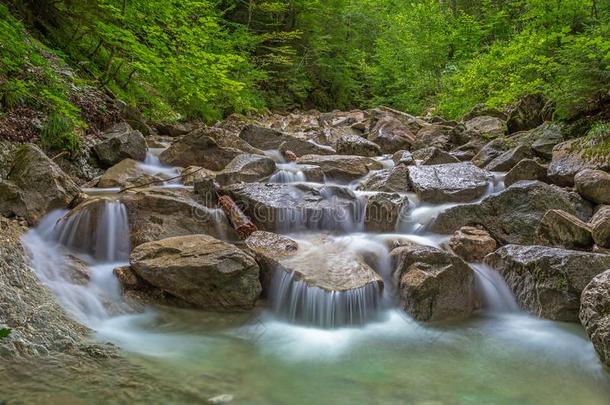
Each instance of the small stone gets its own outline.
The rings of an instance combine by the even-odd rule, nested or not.
[[[480,261],[488,254],[496,250],[497,246],[497,242],[491,236],[488,231],[481,228],[470,226],[464,226],[454,233],[449,240],[449,246],[453,252],[467,261]]]

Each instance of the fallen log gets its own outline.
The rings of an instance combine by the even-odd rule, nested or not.
[[[250,219],[237,205],[229,196],[224,195],[218,198],[218,202],[229,219],[239,238],[243,240],[247,239],[252,233],[258,230],[255,224]]]

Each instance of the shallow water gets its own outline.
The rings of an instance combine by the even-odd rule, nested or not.
[[[122,337],[100,331],[100,338],[109,339],[132,351],[129,356],[132,361],[182,386],[198,387],[210,395],[230,394],[239,403],[267,404],[272,403],[308,404],[315,403],[516,403],[557,404],[561,403],[600,404],[610,401],[610,380],[599,364],[592,347],[579,326],[545,321],[520,314],[481,314],[468,322],[431,326],[418,324],[397,310],[387,310],[377,320],[363,327],[328,330],[292,325],[276,320],[264,310],[258,315],[222,315],[180,310],[168,310],[155,317],[124,317],[113,320],[124,324],[107,325],[110,330],[123,330]],[[127,330],[139,336],[134,342]]]

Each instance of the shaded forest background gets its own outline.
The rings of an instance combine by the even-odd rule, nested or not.
[[[109,119],[94,97],[82,97],[91,88],[138,108],[152,122],[171,122],[184,119],[217,120],[233,112],[316,108],[320,110],[359,108],[383,104],[416,114],[433,113],[455,120],[480,102],[497,108],[514,102],[525,94],[542,93],[554,102],[556,119],[565,119],[607,101],[610,89],[610,1],[604,0],[150,0],[9,0],[0,5],[0,120],[34,119],[31,110],[44,111],[40,121],[40,136],[53,147],[70,150],[78,145],[77,133]]]

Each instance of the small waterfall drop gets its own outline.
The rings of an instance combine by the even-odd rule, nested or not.
[[[301,323],[324,328],[331,328],[348,325],[362,325],[376,314],[379,306],[381,293],[379,285],[372,283],[360,288],[344,291],[329,291],[310,285],[303,281],[295,278],[294,274],[280,270],[276,270],[271,281],[271,294],[269,298],[272,309],[277,316],[293,323]]]
[[[158,156],[164,149],[162,148],[157,148],[153,149],[148,149],[144,162],[139,164],[139,167],[149,175],[161,175],[162,178],[173,178],[164,184],[172,185],[176,186],[181,184],[180,178],[175,178],[181,173],[179,168],[165,165],[161,162]]]
[[[130,249],[129,240],[129,228],[126,209],[121,202],[102,199],[86,205],[76,212],[61,210],[55,211],[47,215],[36,228],[32,229],[21,238],[37,276],[52,290],[69,313],[85,325],[93,327],[106,320],[123,305],[118,281],[112,273],[114,268],[127,264]]]
[[[269,180],[270,183],[287,183],[304,182],[306,181],[306,177],[303,171],[299,167],[296,163],[281,163],[277,165],[278,171],[271,176]]]
[[[475,275],[476,287],[482,299],[483,309],[493,312],[499,313],[506,312],[515,312],[519,311],[519,307],[512,292],[506,284],[506,282],[498,272],[486,265],[481,263],[471,263],[470,266],[475,270]]]

